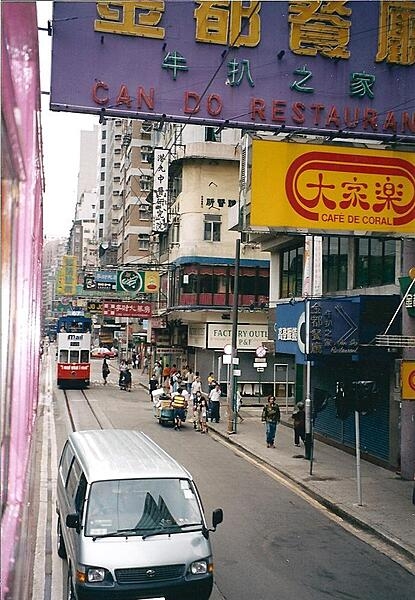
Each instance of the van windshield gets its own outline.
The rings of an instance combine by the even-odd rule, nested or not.
[[[85,536],[104,536],[122,531],[137,535],[144,535],[154,531],[178,529],[182,527],[185,532],[185,525],[202,525],[202,517],[195,489],[192,483],[186,479],[167,479],[158,479],[117,480],[96,482],[91,485],[87,507],[85,527]]]

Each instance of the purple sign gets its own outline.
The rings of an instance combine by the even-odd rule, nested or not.
[[[366,2],[260,2],[252,1],[212,2],[157,0],[118,2],[54,2],[51,101],[51,110],[93,113],[124,117],[219,125],[262,130],[283,128],[287,131],[334,132],[372,136],[396,136],[403,141],[412,141],[415,136],[415,114],[413,110],[413,91],[415,55],[412,26],[415,18],[415,3],[370,0]]]

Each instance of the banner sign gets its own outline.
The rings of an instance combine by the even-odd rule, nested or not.
[[[256,129],[274,129],[343,132],[392,136],[410,140],[415,137],[413,90],[415,56],[413,42],[414,3],[401,1],[317,2],[235,0],[218,2],[178,0],[148,1],[82,2],[76,1],[54,2],[50,109],[130,118],[220,125]]]
[[[238,324],[237,331],[237,350],[251,350],[255,351],[258,345],[268,341],[268,325],[263,325]],[[232,324],[226,325],[219,323],[209,323],[207,326],[207,348],[218,348],[222,350],[226,344],[230,343],[232,338]]]
[[[159,273],[154,271],[145,271],[141,272],[129,269],[125,269],[117,272],[116,279],[116,287],[117,291],[122,292],[147,293],[154,293],[159,291],[160,281]]]
[[[83,287],[84,291],[99,291],[103,292],[112,291],[116,291],[116,284],[114,280],[114,282],[108,281],[98,281],[94,275],[86,275],[84,278],[84,282]]]
[[[289,231],[320,231],[349,235],[355,232],[383,233],[392,236],[415,235],[415,170],[413,155],[405,152],[386,151],[277,142],[266,140],[252,140],[251,225],[277,228]]]
[[[147,318],[151,317],[151,304],[143,302],[115,302],[103,301],[103,315],[117,317],[128,317]]]
[[[168,182],[169,160],[169,150],[155,149],[154,154],[153,190],[153,231],[158,233],[167,231],[169,223],[168,220]]]

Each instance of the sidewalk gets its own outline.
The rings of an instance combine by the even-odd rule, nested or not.
[[[393,472],[361,459],[362,506],[358,506],[358,498],[355,456],[315,439],[312,475],[310,475],[310,461],[304,459],[304,447],[295,447],[290,415],[285,413],[285,406],[281,410],[281,422],[277,429],[276,449],[267,448],[265,440],[265,427],[261,420],[261,407],[253,407],[243,406],[240,412],[245,421],[237,424],[237,433],[228,435],[227,430],[227,404],[222,401],[221,412],[221,419],[219,423],[209,423],[209,428],[245,453],[260,460],[300,486],[302,490],[327,508],[347,521],[362,528],[403,553],[408,561],[413,563],[413,573],[415,573],[415,507],[412,503],[413,482],[403,480]],[[141,375],[141,371],[135,373],[134,380],[148,390],[148,375]]]

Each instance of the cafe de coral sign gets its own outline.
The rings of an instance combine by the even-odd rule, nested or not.
[[[278,228],[285,230],[332,231],[343,233],[354,231],[399,235],[415,233],[415,168],[412,154],[403,152],[377,151],[358,148],[350,148],[285,143],[265,140],[252,140],[252,150],[251,225]]]

